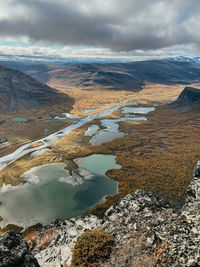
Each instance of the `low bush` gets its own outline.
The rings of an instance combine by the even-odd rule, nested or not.
[[[78,238],[73,251],[72,264],[71,266],[94,266],[94,264],[96,264],[100,261],[104,261],[109,257],[112,250],[113,244],[114,246],[114,241],[113,237],[109,234],[103,231],[93,230],[84,233]]]

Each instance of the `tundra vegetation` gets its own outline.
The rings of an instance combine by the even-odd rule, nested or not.
[[[103,261],[107,259],[110,255],[112,248],[114,244],[114,240],[112,236],[110,234],[100,230],[92,230],[84,233],[79,237],[78,238],[73,251],[72,263],[71,266],[95,266],[99,261]]]
[[[90,137],[84,137],[84,133],[89,124],[83,126],[62,139],[54,146],[50,147],[52,149],[41,156],[31,158],[27,155],[10,165],[1,172],[1,180],[0,185],[9,183],[16,185],[22,182],[18,177],[23,173],[34,166],[61,161],[66,163],[70,160],[95,153],[110,154],[116,155],[116,161],[123,167],[118,170],[111,170],[106,173],[112,179],[119,181],[118,192],[116,195],[106,197],[106,202],[99,205],[86,213],[94,214],[101,217],[108,208],[113,204],[117,202],[128,193],[134,193],[136,189],[141,189],[162,195],[169,200],[175,205],[182,205],[187,187],[192,178],[193,168],[199,156],[199,140],[200,126],[199,109],[185,110],[176,110],[166,105],[157,106],[155,111],[150,113],[146,116],[148,120],[140,123],[128,122],[120,122],[120,130],[129,134],[129,136],[114,140],[110,142],[97,146],[87,145]],[[174,87],[159,87],[158,84],[155,91],[152,85],[140,91],[139,102],[151,104],[154,99],[161,98],[162,95],[166,95],[166,98],[171,99],[178,95],[183,88],[177,87],[176,92]],[[116,92],[116,98],[123,96]],[[117,117],[121,115],[117,113],[111,115]],[[88,104],[88,108],[95,108],[89,104]],[[83,142],[76,142],[79,138]],[[131,96],[137,99],[136,95]],[[98,124],[96,120],[92,122]],[[6,151],[8,153],[9,146]]]
[[[195,109],[187,111],[174,110],[166,105],[159,107],[153,112],[148,115],[148,121],[138,124],[130,122],[120,122],[120,128],[129,133],[129,136],[114,140],[99,146],[84,146],[69,153],[63,154],[63,158],[73,160],[74,158],[81,157],[95,153],[110,154],[116,155],[116,161],[123,167],[120,169],[115,169],[111,170],[106,173],[110,178],[115,179],[119,181],[118,194],[111,196],[107,196],[105,203],[98,205],[87,213],[102,216],[106,210],[113,204],[121,199],[128,193],[134,193],[136,189],[151,191],[156,194],[160,194],[172,202],[175,206],[183,204],[185,198],[188,185],[191,180],[194,166],[199,158],[199,146],[200,142],[199,138],[200,130],[200,126],[199,109]]]

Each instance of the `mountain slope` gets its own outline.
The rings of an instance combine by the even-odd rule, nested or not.
[[[49,63],[39,63],[25,62],[7,61],[0,61],[0,65],[2,65],[9,68],[16,69],[20,71],[24,72],[29,75],[34,75],[35,73],[39,73],[46,72],[57,69],[60,69],[61,67],[61,65]]]
[[[151,83],[156,83],[169,85],[178,84],[189,84],[197,82],[200,82],[200,64],[197,64],[189,62],[181,62],[165,60],[153,60],[149,61],[145,61],[126,63],[106,63],[108,64],[98,63],[76,64],[69,66],[64,66],[52,64],[46,64],[41,63],[41,69],[39,68],[40,62],[37,65],[26,63],[26,68],[23,62],[23,70],[38,80],[53,86],[62,87],[79,87],[103,89],[104,88],[119,90],[124,90],[137,91],[141,89],[144,84]],[[16,63],[14,67],[21,69],[20,63]]]
[[[137,91],[141,89],[144,84],[151,83],[155,83],[171,85],[176,84],[189,84],[200,80],[200,65],[186,62],[173,62],[162,60],[145,61],[130,63],[121,63],[99,64],[75,64],[64,69],[60,69],[49,71],[47,76],[50,84],[75,87],[104,88],[123,90]],[[37,73],[35,77],[40,79]],[[45,74],[43,72],[43,80]]]
[[[21,109],[25,110],[33,108],[38,108],[52,105],[57,104],[61,104],[70,101],[72,101],[71,98],[66,95],[60,93],[56,90],[50,87],[19,71],[11,69],[6,67],[0,66],[0,110],[3,114]]]
[[[179,96],[178,99],[170,104],[172,106],[177,105],[181,105],[198,106],[196,105],[200,106],[200,90],[196,88],[190,87],[185,87],[184,89]]]

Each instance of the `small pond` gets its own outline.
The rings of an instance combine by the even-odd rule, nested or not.
[[[148,114],[150,112],[155,110],[155,107],[135,107],[137,108],[133,107],[123,107],[121,110],[122,113],[128,113],[143,114]]]
[[[120,138],[126,136],[126,134],[122,132],[111,132],[103,130],[102,130],[97,133],[98,134],[93,135],[89,142],[92,145],[99,145],[105,142],[108,142],[113,140],[117,138]]]
[[[94,124],[91,124],[85,132],[84,135],[87,136],[91,136],[95,134],[99,129],[99,126]]]
[[[28,118],[24,117],[16,117],[12,118],[12,121],[17,122],[27,122],[28,120]]]
[[[128,135],[122,132],[119,132],[119,126],[118,122],[127,121],[132,121],[136,122],[139,121],[143,121],[148,120],[144,117],[132,116],[130,117],[125,117],[118,119],[106,119],[100,120],[101,124],[101,126],[105,128],[106,129],[99,130],[99,126],[94,124],[90,125],[84,135],[87,136],[91,136],[91,138],[89,142],[92,145],[99,145],[105,142],[108,142],[114,140],[114,139],[123,137]]]
[[[130,117],[132,118],[126,117],[125,117],[118,119],[104,119],[100,121],[102,126],[106,128],[109,132],[118,132],[119,125],[118,122],[128,121],[132,121],[136,122],[139,121],[148,120],[144,117],[138,117],[134,116],[136,117]]]

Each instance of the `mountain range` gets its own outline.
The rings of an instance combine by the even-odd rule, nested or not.
[[[174,62],[186,62],[200,64],[200,57],[188,58],[190,57],[178,56],[180,57],[168,58],[166,60]]]
[[[8,66],[22,71],[36,79],[51,86],[60,87],[80,87],[93,89],[100,88],[98,89],[106,88],[118,90],[122,90],[139,91],[145,83],[155,83],[171,85],[178,84],[185,84],[185,85],[193,83],[200,82],[200,65],[192,62],[181,62],[174,60],[167,60],[155,60],[135,62],[125,63],[106,63],[74,64],[70,66],[58,65],[54,64],[36,63],[2,62],[3,66]]]
[[[179,84],[183,85],[187,85],[200,82],[200,64],[188,62],[183,62],[168,60],[152,60],[150,61],[145,61],[126,63],[93,63],[75,64],[68,66],[46,63],[30,63],[8,62],[1,62],[5,65],[0,67],[0,110],[4,113],[22,109],[26,110],[28,109],[66,103],[73,100],[65,93],[53,88],[57,87],[63,89],[68,88],[79,87],[89,89],[99,89],[122,90],[137,91],[141,90],[143,86],[149,83],[173,85]]]

